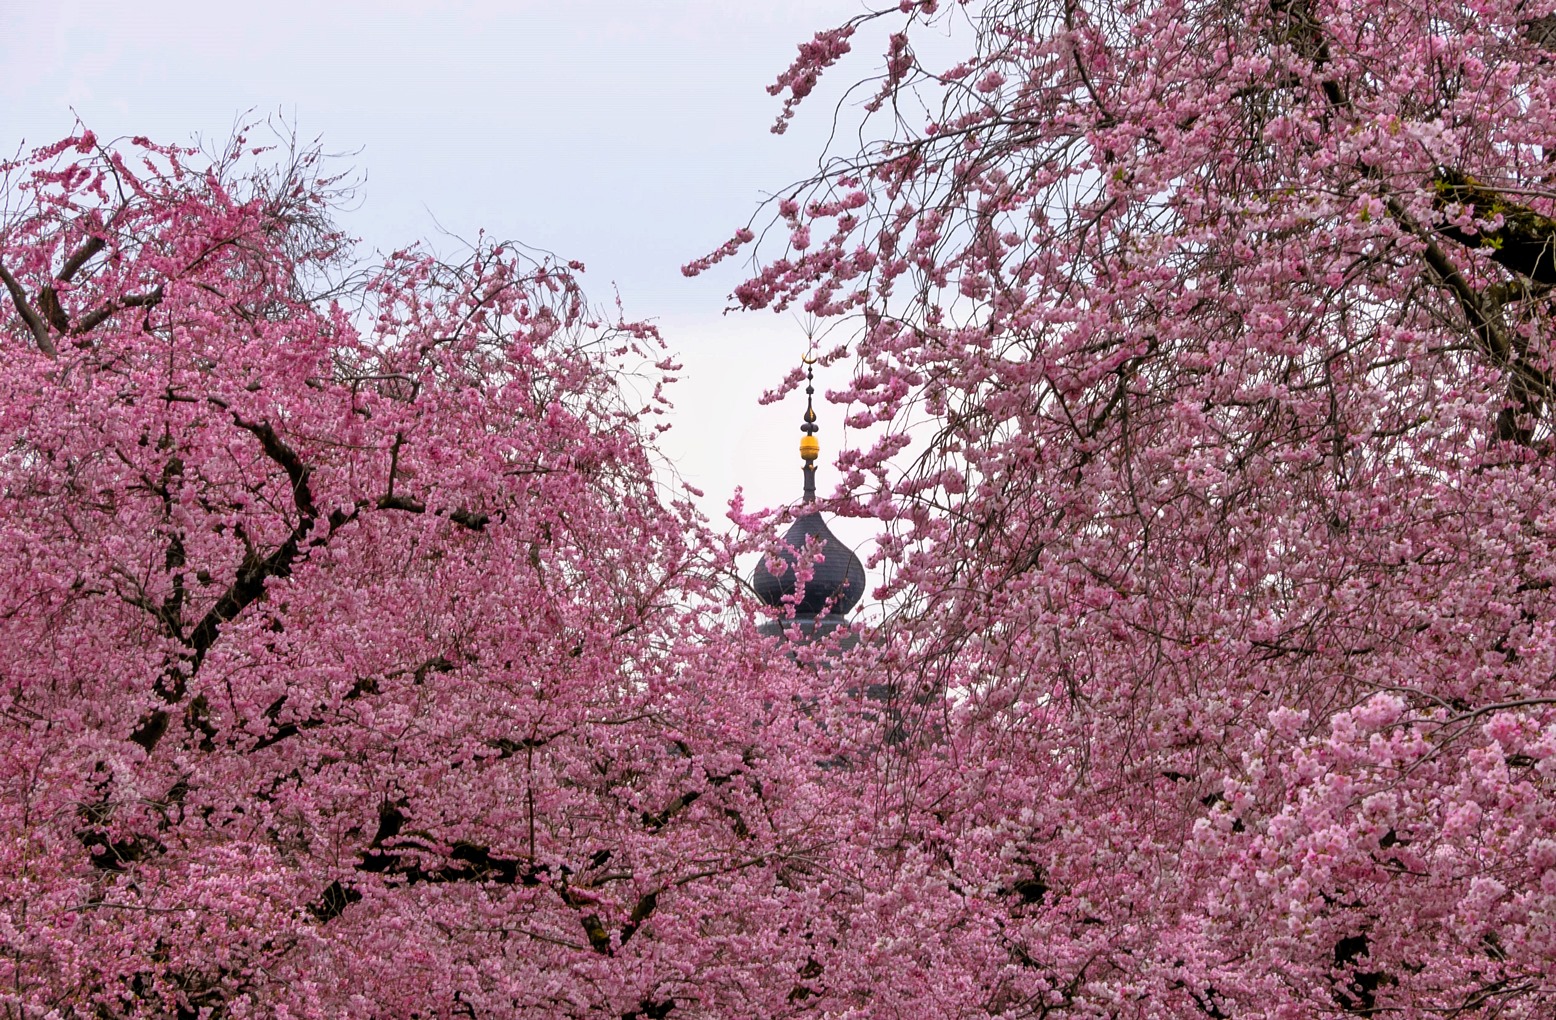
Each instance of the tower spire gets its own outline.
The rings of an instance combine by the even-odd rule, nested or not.
[[[819,442],[815,436],[819,429],[813,404],[814,385],[813,368],[816,359],[813,354],[807,353],[803,359],[806,369],[806,385],[807,405],[801,430],[803,434],[800,443],[800,452],[803,462],[803,503],[807,506],[814,504],[816,500],[815,481],[815,463],[819,456]]]
[[[807,403],[801,428],[800,452],[803,463],[804,503],[794,510],[794,521],[781,540],[775,557],[786,565],[776,574],[770,571],[764,558],[753,574],[753,586],[759,599],[770,608],[790,612],[808,638],[841,624],[864,595],[866,576],[860,558],[829,531],[816,502],[815,467],[820,451],[814,398],[814,353],[805,354]],[[803,572],[809,575],[802,594],[796,598],[801,555],[807,559]],[[775,619],[767,625],[775,635],[784,633],[784,622]]]

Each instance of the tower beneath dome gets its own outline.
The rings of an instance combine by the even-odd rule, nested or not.
[[[770,620],[759,629],[766,635],[786,636],[797,629],[802,640],[812,640],[846,624],[846,615],[856,607],[864,595],[866,575],[859,557],[830,532],[816,504],[815,473],[820,451],[813,400],[814,389],[813,358],[806,356],[807,405],[801,430],[800,454],[803,464],[803,495],[794,521],[783,537],[776,557],[784,565],[776,573],[768,569],[768,558],[758,564],[752,580],[757,596],[766,606],[784,613],[783,617]],[[798,565],[802,556],[815,559],[810,574],[796,600]],[[788,607],[793,604],[793,619],[788,618]]]

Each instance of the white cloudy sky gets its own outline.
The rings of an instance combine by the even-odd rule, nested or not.
[[[791,61],[797,42],[862,10],[862,0],[469,0],[437,3],[273,0],[265,4],[150,0],[0,0],[0,151],[51,141],[70,132],[76,115],[102,138],[141,133],[165,141],[224,137],[243,113],[280,113],[349,158],[366,179],[360,202],[345,224],[371,246],[386,249],[446,231],[517,239],[587,263],[586,285],[597,301],[619,292],[629,316],[654,318],[686,365],[675,426],[666,444],[685,478],[708,491],[707,509],[717,516],[737,483],[758,506],[796,497],[799,407],[758,408],[755,397],[784,374],[806,348],[802,328],[790,315],[722,314],[736,271],[687,280],[678,267],[721,243],[750,216],[759,200],[815,168],[837,95],[820,90],[788,135],[768,133],[780,105],[764,88]],[[822,409],[823,441],[830,454],[843,439],[839,412]],[[849,71],[857,78],[880,64],[874,43],[865,43]],[[861,521],[837,529],[854,543],[870,532]]]

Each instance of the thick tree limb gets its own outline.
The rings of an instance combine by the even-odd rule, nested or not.
[[[424,868],[385,845],[396,838],[404,827],[406,816],[398,805],[387,804],[381,807],[378,829],[355,869],[366,874],[383,874],[403,878],[407,884],[430,882],[476,881],[510,885],[515,884],[536,885],[541,879],[545,866],[521,867],[526,861],[493,855],[488,848],[472,843],[455,843],[447,858],[450,863],[442,867]],[[327,888],[309,909],[316,919],[325,922],[339,916],[347,906],[361,899],[361,893],[337,880]],[[414,844],[401,843],[405,849],[422,849]]]
[[[1512,362],[1513,348],[1496,321],[1493,310],[1487,307],[1480,292],[1473,288],[1436,242],[1431,232],[1421,227],[1398,200],[1391,197],[1387,201],[1387,207],[1395,220],[1422,243],[1424,260],[1437,278],[1455,297],[1480,342],[1480,346],[1502,367],[1508,367]]]
[[[56,278],[59,282],[68,283],[90,259],[103,250],[107,242],[102,236],[92,235],[66,260]],[[122,206],[118,212],[124,211]],[[114,218],[118,217],[117,211]]]
[[[1453,206],[1472,207],[1477,218],[1485,221],[1500,216],[1502,225],[1470,232],[1447,221],[1436,228],[1438,233],[1468,247],[1480,249],[1492,260],[1512,272],[1537,284],[1556,284],[1556,221],[1510,199],[1451,168],[1439,171],[1435,184],[1438,208]]]
[[[285,470],[292,484],[294,502],[302,519],[310,523],[319,515],[314,504],[310,486],[311,470],[296,452],[283,441],[268,422],[251,422],[244,419],[236,412],[230,411],[225,402],[217,398],[211,398],[211,402],[229,410],[236,425],[259,439],[262,449],[269,458]]]
[[[41,351],[50,358],[57,358],[57,349],[50,338],[48,328],[38,311],[34,309],[28,301],[24,289],[4,265],[0,263],[0,282],[3,282],[11,297],[13,304],[34,337]]]
[[[1440,224],[1431,231],[1422,228],[1397,199],[1390,197],[1386,203],[1391,216],[1423,244],[1423,257],[1432,273],[1453,294],[1481,348],[1498,367],[1507,373],[1511,405],[1498,416],[1498,438],[1527,446],[1533,438],[1530,429],[1518,420],[1521,415],[1539,416],[1550,403],[1555,390],[1550,374],[1526,359],[1522,343],[1509,335],[1499,324],[1500,306],[1491,297],[1472,286],[1437,243],[1434,234],[1455,238],[1457,231]]]
[[[69,332],[69,322],[58,296],[57,292],[53,286],[45,286],[39,290],[37,303],[40,314],[54,330],[62,334]]]
[[[403,511],[416,514],[421,514],[427,511],[426,505],[420,501],[408,496],[391,494],[380,497],[376,505],[378,509]],[[445,513],[449,520],[472,531],[482,531],[490,521],[490,515],[461,509],[456,509]],[[445,511],[437,511],[441,516]]]
[[[292,484],[293,496],[300,517],[284,541],[265,557],[251,551],[240,564],[234,580],[185,637],[174,633],[189,650],[187,673],[176,663],[159,685],[158,693],[171,705],[183,700],[189,676],[196,672],[220,634],[221,627],[262,596],[269,578],[288,576],[302,544],[319,516],[310,488],[311,470],[296,452],[286,444],[267,422],[247,422],[221,398],[209,397],[210,402],[230,412],[236,425],[258,438],[266,455],[285,470]],[[170,719],[166,710],[157,709],[142,718],[129,738],[150,753],[166,733]],[[192,705],[186,716],[191,725],[205,733],[207,743],[215,736]],[[330,517],[332,530],[351,517],[338,511]]]
[[[430,868],[420,866],[394,850],[428,850],[418,842],[397,841],[393,847],[386,845],[402,832],[407,818],[399,804],[381,806],[378,829],[355,869],[360,872],[393,876],[405,880],[405,884],[471,881],[505,885],[520,884],[532,886],[543,881],[547,868],[522,859],[494,856],[487,847],[467,842],[456,842],[447,856],[448,865]],[[610,933],[596,912],[584,912],[591,902],[568,887],[565,876],[555,885],[562,902],[580,911],[579,920],[592,951],[607,956],[614,952]],[[361,893],[338,880],[332,883],[308,909],[319,922],[326,922],[340,915],[349,905],[361,899]],[[652,890],[639,897],[629,917],[620,930],[618,946],[627,943],[657,909],[659,890]]]
[[[159,286],[146,294],[131,294],[109,302],[82,317],[70,330],[71,334],[79,335],[87,333],[121,310],[136,307],[151,308],[161,303],[164,293],[163,288]]]

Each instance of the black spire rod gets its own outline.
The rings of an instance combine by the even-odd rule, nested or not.
[[[803,493],[803,503],[808,506],[816,502],[815,481],[815,462],[819,455],[819,441],[814,437],[818,430],[812,397],[814,393],[813,372],[814,357],[808,353],[805,357],[807,386],[805,391],[807,395],[807,405],[804,416],[804,424],[800,427],[803,434],[800,445],[801,458],[804,462],[803,471],[804,488]]]

